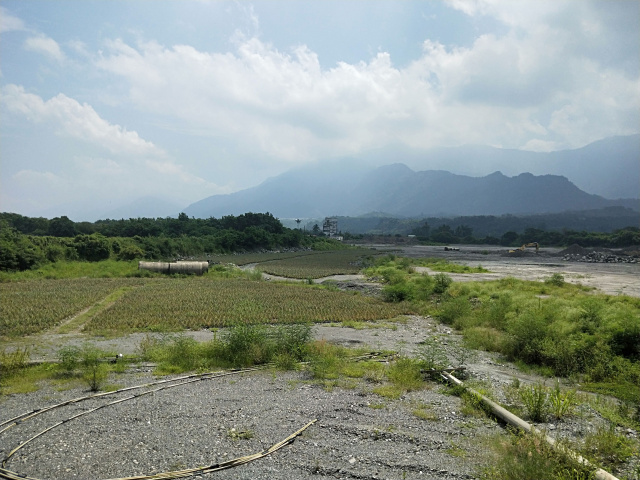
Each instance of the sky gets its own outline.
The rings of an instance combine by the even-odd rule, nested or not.
[[[640,0],[473,0],[425,1],[337,0],[266,0],[250,1],[198,0],[0,0],[0,211],[51,218],[62,215],[89,222],[140,197],[155,197],[183,207],[212,195],[230,193],[253,186],[293,168],[397,145],[417,149],[472,144],[537,151],[551,151],[578,148],[605,137],[640,133]]]

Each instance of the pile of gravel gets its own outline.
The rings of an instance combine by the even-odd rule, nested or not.
[[[573,245],[559,252],[558,254],[565,261],[596,263],[637,263],[637,257],[620,252],[615,252],[605,249],[596,250],[594,249],[590,250],[573,243]]]
[[[565,254],[562,259],[565,261],[570,261],[592,263],[637,263],[637,259],[635,257],[623,255],[618,255],[610,253],[592,251],[585,254]]]

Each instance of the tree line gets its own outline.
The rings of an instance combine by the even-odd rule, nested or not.
[[[628,227],[614,231],[610,233],[567,230],[557,231],[548,231],[534,227],[525,228],[523,232],[507,231],[499,237],[492,236],[474,237],[472,228],[466,225],[459,225],[454,228],[445,223],[433,229],[426,221],[411,232],[420,241],[447,244],[474,244],[497,245],[509,247],[514,247],[533,242],[549,246],[569,246],[575,244],[585,247],[594,247],[617,248],[633,246],[640,246],[640,229],[636,227]]]
[[[247,213],[237,216],[203,219],[190,218],[182,212],[177,218],[142,218],[123,220],[102,220],[95,222],[74,222],[65,216],[52,219],[31,218],[11,213],[0,213],[0,270],[26,270],[48,262],[67,260],[97,261],[112,258],[119,260],[131,260],[136,258],[155,259],[165,259],[265,249],[308,247],[314,243],[314,239],[297,230],[284,227],[280,221],[268,213]]]

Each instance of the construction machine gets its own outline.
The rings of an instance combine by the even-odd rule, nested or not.
[[[540,252],[539,251],[539,246],[538,242],[530,242],[532,243],[523,244],[522,246],[515,249],[509,250],[509,253],[515,253],[521,251],[525,251],[527,247],[528,248],[531,247],[535,247],[536,253]]]

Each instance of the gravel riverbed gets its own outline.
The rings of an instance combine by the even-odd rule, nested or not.
[[[308,372],[264,370],[205,379],[140,395],[173,382],[76,402],[21,422],[0,434],[0,457],[5,458],[17,446],[58,422],[65,422],[26,444],[9,458],[5,468],[41,480],[110,479],[153,474],[215,464],[263,451],[315,420],[293,443],[265,457],[231,469],[197,476],[197,478],[269,479],[474,479],[488,459],[488,436],[507,436],[503,425],[485,416],[464,414],[461,398],[447,394],[443,385],[432,381],[424,390],[413,391],[394,401],[371,392],[379,384],[372,380],[353,379],[328,389],[312,381]],[[327,325],[314,327],[314,337],[338,344],[398,351],[413,356],[425,338],[436,338],[452,358],[459,347],[458,335],[429,318],[416,317],[386,328],[353,329]],[[506,387],[517,377],[524,385],[541,380],[525,374],[486,352],[475,352],[466,365],[471,382],[489,387],[501,401]],[[60,391],[47,384],[35,393],[3,396],[0,402],[0,423],[26,412],[89,395],[86,387]],[[585,408],[578,415],[554,424],[539,425],[553,434],[579,440],[601,422],[595,411]],[[142,365],[111,376],[109,383],[120,388],[158,382],[150,367]],[[90,412],[105,403],[111,405]],[[119,403],[114,401],[138,395]]]
[[[293,443],[265,457],[228,470],[195,476],[210,479],[473,479],[488,460],[488,438],[495,435],[507,437],[504,426],[483,415],[464,415],[460,398],[447,394],[442,384],[432,382],[423,390],[411,392],[394,401],[374,394],[375,380],[353,379],[329,389],[312,382],[308,373],[265,370],[203,380],[138,396],[118,403],[112,402],[159,387],[148,387],[73,403],[20,422],[0,433],[0,458],[9,457],[4,468],[35,479],[48,480],[87,479],[112,479],[206,466],[263,451],[315,420]],[[314,337],[333,343],[376,350],[393,350],[405,355],[416,355],[425,339],[436,338],[454,364],[461,341],[454,331],[427,317],[412,316],[399,323],[382,322],[374,328],[358,329],[327,325],[314,325]],[[491,271],[490,278],[509,275],[533,279],[555,272],[564,273],[569,281],[591,284],[607,292],[640,295],[637,281],[640,265],[564,265],[550,257],[530,257],[515,263],[473,251],[467,254],[463,251],[454,253],[472,265],[480,263]],[[135,334],[113,339],[88,338],[81,334],[54,335],[45,334],[2,346],[6,348],[29,347],[35,360],[55,360],[57,350],[64,345],[80,345],[88,341],[102,349],[134,354],[147,334]],[[484,352],[475,352],[465,360],[470,382],[483,384],[501,402],[514,377],[525,385],[545,380],[521,372],[501,358]],[[90,394],[83,386],[61,391],[54,384],[47,384],[34,393],[0,396],[0,424],[21,414]],[[584,405],[572,416],[558,422],[538,426],[553,435],[579,440],[603,423],[597,412]],[[120,388],[157,382],[150,367],[137,365],[122,373],[113,373],[107,382]],[[358,285],[358,278],[340,278],[344,288],[371,288],[370,284]],[[631,476],[640,469],[637,457],[618,474]],[[184,333],[201,341],[212,338],[210,330]],[[430,255],[429,248],[412,247],[415,255]],[[33,436],[60,422],[64,422],[30,441]],[[638,439],[636,431],[623,431],[623,435]],[[25,441],[29,442],[12,454],[10,453]],[[94,411],[90,409],[113,403]]]

